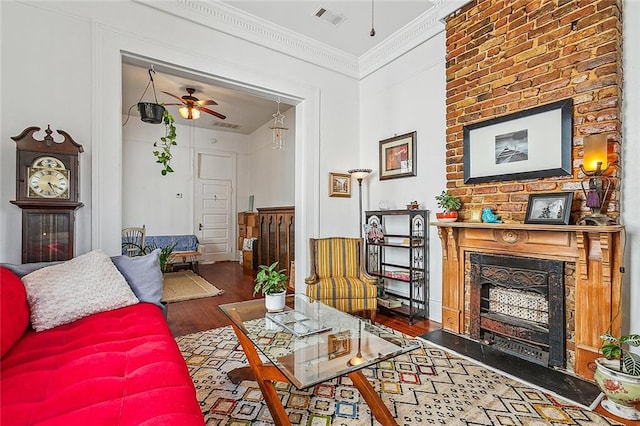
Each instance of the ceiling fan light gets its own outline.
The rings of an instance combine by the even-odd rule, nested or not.
[[[195,108],[185,106],[178,108],[178,112],[181,117],[185,119],[191,120],[191,119],[195,120],[200,118],[200,114],[201,114],[199,110]]]
[[[190,119],[190,112],[188,107],[184,106],[178,109],[179,114],[182,118],[186,119]]]

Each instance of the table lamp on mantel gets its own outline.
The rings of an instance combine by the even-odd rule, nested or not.
[[[611,164],[608,163],[607,136],[604,134],[589,135],[584,137],[583,150],[583,164],[580,165],[581,171],[587,176],[581,181],[581,185],[586,201],[586,206],[590,208],[591,214],[586,215],[577,222],[578,225],[594,225],[599,226],[616,224],[614,220],[601,212],[611,187],[611,182],[609,178],[603,175],[609,170]]]
[[[359,189],[359,212],[360,238],[364,237],[363,236],[363,225],[362,218],[363,214],[362,205],[362,183],[363,179],[369,175],[372,171],[372,169],[366,169],[363,168],[359,169],[351,169],[347,172],[354,178],[358,179]]]

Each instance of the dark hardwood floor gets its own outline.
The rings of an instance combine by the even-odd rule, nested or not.
[[[228,318],[218,309],[218,305],[252,299],[253,295],[255,272],[245,269],[236,262],[220,262],[215,264],[199,265],[200,275],[225,293],[220,296],[170,303],[168,309],[168,323],[174,336],[180,336],[197,332],[229,325]],[[442,327],[439,323],[427,320],[419,320],[410,326],[406,317],[397,315],[388,315],[378,312],[376,322],[395,329],[408,335],[417,336]]]
[[[169,304],[168,313],[168,324],[175,337],[229,325],[227,318],[218,308],[218,304],[222,304],[252,299],[252,295],[255,275],[253,271],[243,269],[237,262],[222,262],[208,265],[200,265],[199,269],[200,275],[220,289],[225,289],[225,293],[219,296],[174,303]],[[375,322],[383,324],[411,336],[416,336],[441,328],[440,323],[427,320],[417,321],[412,325],[408,324],[407,318],[402,316],[388,315],[378,312]],[[631,421],[619,418],[605,411],[599,404],[595,411],[626,425],[635,424]]]

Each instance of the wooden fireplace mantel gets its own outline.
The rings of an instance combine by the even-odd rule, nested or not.
[[[615,314],[620,310],[621,296],[621,279],[622,251],[621,246],[622,226],[539,225],[515,223],[502,223],[498,224],[455,222],[436,222],[431,225],[436,226],[442,245],[443,274],[442,301],[442,325],[445,330],[460,334],[468,334],[465,330],[465,256],[467,252],[475,252],[558,260],[576,263],[575,302],[575,372],[580,376],[592,379],[593,373],[591,366],[598,353],[601,344],[600,335],[611,328],[613,334],[620,333],[621,316]]]

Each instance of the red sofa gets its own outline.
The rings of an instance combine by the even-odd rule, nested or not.
[[[203,425],[204,421],[186,365],[159,307],[150,303],[142,303],[90,315],[74,322],[38,332],[29,327],[29,306],[21,280],[8,269],[0,268],[0,319],[2,348],[0,394],[1,425]]]

